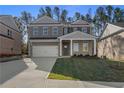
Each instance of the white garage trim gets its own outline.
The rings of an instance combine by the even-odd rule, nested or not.
[[[58,55],[58,46],[56,45],[41,45],[39,46],[33,46],[32,49],[32,56],[35,57],[57,57]]]
[[[49,40],[30,40],[30,42],[59,42],[58,39],[51,39]]]

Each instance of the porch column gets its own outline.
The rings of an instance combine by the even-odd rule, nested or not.
[[[62,40],[60,38],[60,56],[62,56]]]
[[[96,39],[94,39],[94,55],[96,55]]]
[[[72,38],[70,41],[70,56],[72,56]]]
[[[31,54],[31,47],[30,49],[31,46],[29,40],[28,42],[28,55],[30,58]]]

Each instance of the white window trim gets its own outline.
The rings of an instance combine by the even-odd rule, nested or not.
[[[44,27],[43,28],[43,35],[48,35],[48,27]],[[47,28],[47,34],[44,34],[44,29],[46,29]]]
[[[13,31],[8,29],[7,32],[7,36],[12,37],[13,32],[11,32]]]
[[[74,27],[73,30],[76,31],[77,31],[77,27]]]
[[[33,27],[33,36],[38,36],[39,33],[38,28],[39,27]],[[37,29],[37,30],[36,31],[36,29]]]
[[[89,50],[89,43],[87,42],[83,42],[83,51],[82,49],[83,52],[88,52]],[[87,48],[87,50],[84,49],[86,46]]]
[[[79,52],[79,43],[73,43],[73,51],[75,52]]]
[[[12,37],[12,31],[10,31],[10,37]]]
[[[87,33],[88,30],[87,27],[83,27],[82,30],[83,32]]]
[[[67,34],[68,34],[68,29],[66,28],[68,27],[64,28],[64,35]]]
[[[59,32],[58,27],[53,27],[52,30],[52,35],[58,35],[58,30]],[[57,29],[57,34],[54,33],[55,30],[53,29]]]

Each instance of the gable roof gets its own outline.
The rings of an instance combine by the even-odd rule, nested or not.
[[[80,19],[76,21],[71,23],[69,22],[61,22],[54,19],[46,15],[43,16],[36,20],[32,22],[31,23],[30,25],[38,24],[39,25],[44,25],[49,24],[49,25],[53,24],[57,24],[60,25],[60,24],[64,26],[73,26],[71,27],[77,26],[75,27],[80,26],[78,27],[82,26],[80,27],[85,26],[90,26],[90,24],[89,23],[85,21]]]
[[[112,25],[114,25],[122,27],[124,27],[124,22],[118,22],[114,24]]]
[[[56,23],[54,24],[58,23],[59,23],[59,22],[55,20],[48,16],[45,15],[41,17],[33,22],[32,23],[47,24]]]
[[[79,31],[75,31],[73,32],[59,37],[57,38],[62,39],[92,39],[96,38],[96,37],[86,33]]]
[[[0,22],[3,23],[3,24],[8,26],[17,31],[19,31],[19,30],[15,22],[14,18],[10,15],[0,15]]]
[[[124,27],[121,27],[113,24],[107,23],[105,28],[103,32],[101,34],[100,39],[104,39],[105,38],[113,35],[121,32],[124,32]]]
[[[78,25],[88,25],[90,24],[86,21],[80,19],[70,24],[75,25],[75,24]]]

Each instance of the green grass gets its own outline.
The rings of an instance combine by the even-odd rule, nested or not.
[[[71,58],[58,58],[51,72],[48,77],[50,79],[68,80],[77,80],[94,81],[108,81],[123,82],[124,80],[124,69],[116,69],[111,67],[111,66],[116,65],[119,63],[115,61],[105,60],[104,63],[101,59],[94,57],[73,57]],[[124,68],[124,64],[122,61],[121,66],[122,67]]]

